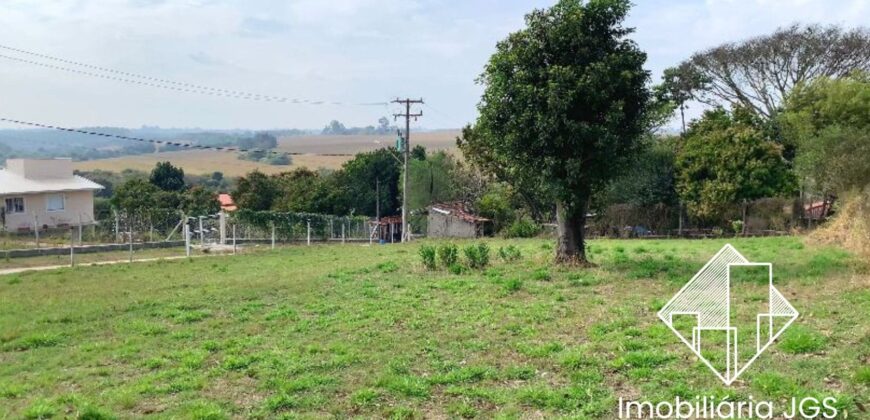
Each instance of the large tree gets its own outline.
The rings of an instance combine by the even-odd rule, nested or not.
[[[391,150],[384,148],[377,150],[358,154],[352,159],[343,164],[342,168],[334,174],[332,195],[333,211],[339,214],[347,214],[353,212],[354,214],[375,216],[379,209],[381,216],[397,214],[400,207],[399,179],[401,172],[401,165]]]
[[[155,167],[152,171],[149,179],[152,184],[164,191],[180,192],[185,189],[184,173],[183,169],[173,166],[169,161],[157,163]]]
[[[646,112],[650,95],[646,85],[650,76],[643,68],[646,56],[628,36],[633,30],[622,26],[630,7],[628,0],[560,0],[552,8],[535,11],[526,16],[526,28],[511,34],[499,44],[479,80],[486,90],[478,106],[480,115],[474,127],[466,131],[458,143],[468,158],[518,189],[531,188],[545,193],[556,205],[558,231],[557,262],[587,264],[584,237],[587,210],[591,196],[621,170],[634,152],[647,124]]]
[[[856,74],[840,79],[820,79],[799,87],[789,96],[785,110],[780,117],[786,135],[797,143],[796,171],[810,191],[826,197],[838,195],[870,185],[870,73]]]
[[[677,154],[676,165],[678,177],[677,187],[681,198],[692,215],[709,222],[721,222],[740,205],[745,210],[747,202],[761,198],[793,194],[795,188],[794,179],[787,163],[782,155],[782,146],[768,139],[754,122],[751,112],[739,107],[732,114],[720,108],[705,112],[701,118],[692,123],[684,139],[684,143]]]
[[[140,216],[161,206],[157,198],[162,191],[153,184],[142,179],[134,178],[115,188],[114,194],[111,199],[111,204],[116,208],[130,216]]]
[[[240,209],[256,211],[270,210],[277,194],[276,188],[272,180],[266,175],[261,172],[255,170],[238,180],[236,188],[232,195],[236,203]]]
[[[276,189],[276,195],[271,209],[284,212],[317,212],[322,211],[321,207],[324,194],[324,178],[318,173],[305,168],[298,168],[294,170],[273,175],[270,179]]]
[[[682,134],[685,134],[686,130],[685,110],[687,109],[687,102],[696,99],[696,95],[703,89],[707,88],[707,79],[692,66],[685,63],[679,66],[665,70],[662,79],[662,83],[656,86],[654,90],[657,102],[670,104],[670,107],[664,106],[664,111],[670,116],[675,108],[680,110]]]
[[[770,118],[778,112],[789,92],[797,85],[821,77],[843,77],[856,70],[870,70],[870,32],[865,28],[846,30],[836,26],[796,25],[781,28],[769,35],[756,37],[737,43],[727,43],[695,54],[681,66],[701,75],[707,83],[698,90],[700,100],[711,105],[739,105],[764,118]]]

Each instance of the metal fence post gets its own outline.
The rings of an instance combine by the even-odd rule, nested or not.
[[[33,216],[34,220],[34,227],[36,247],[38,250],[40,247],[39,226],[38,217],[34,212]]]
[[[311,225],[310,220],[311,219],[307,220],[307,245],[310,246],[311,244]]]
[[[198,222],[200,241],[200,246],[204,245],[204,239],[203,220],[203,216],[199,216],[198,218]]]
[[[75,267],[74,245],[74,228],[70,226],[70,265],[71,267]]]
[[[132,263],[133,261],[133,230],[132,226],[133,224],[132,217],[128,222],[129,247],[129,262]]]
[[[185,247],[186,257],[190,257],[191,253],[190,244],[190,234],[188,221],[185,217],[184,222],[183,229],[183,233],[185,241]]]
[[[276,237],[275,230],[275,226],[274,222],[271,222],[271,249],[275,249],[275,239],[276,241],[275,235]]]
[[[232,244],[233,254],[236,254],[237,250],[236,252],[236,226],[237,225],[233,224],[232,229]]]
[[[346,222],[342,221],[341,230],[341,237],[343,245],[346,241],[345,230],[345,223]]]
[[[115,222],[115,229],[116,243],[121,243],[121,240],[120,223],[118,211],[114,210],[113,211]]]

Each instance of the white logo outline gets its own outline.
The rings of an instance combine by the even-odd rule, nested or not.
[[[726,244],[664,305],[657,315],[671,330],[726,386],[730,386],[779,337],[799,316],[798,312],[773,284],[773,269],[771,263],[751,263],[730,244]],[[768,267],[768,312],[756,314],[756,352],[741,368],[738,362],[737,328],[731,326],[731,268],[741,266]],[[726,330],[726,369],[724,377],[701,352],[701,333],[705,330]],[[673,315],[691,315],[696,317],[698,323],[693,327],[691,342],[673,326]],[[763,318],[767,319],[767,342],[762,345],[761,336],[761,323]],[[787,322],[774,334],[773,328],[774,318],[787,318]],[[683,294],[689,294],[688,299],[683,299]],[[681,305],[688,310],[679,310]],[[726,307],[721,308],[723,299]],[[732,353],[732,335],[734,344]],[[713,326],[702,326],[707,323]]]

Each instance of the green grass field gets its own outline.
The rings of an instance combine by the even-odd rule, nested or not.
[[[834,396],[848,418],[868,418],[862,409],[870,400],[870,270],[867,263],[839,249],[805,245],[801,238],[734,239],[732,243],[750,260],[774,263],[775,284],[802,314],[795,324],[732,387],[724,387],[655,316],[657,310],[726,242],[721,240],[591,241],[590,252],[597,269],[576,269],[551,267],[552,244],[544,240],[488,241],[493,259],[488,268],[457,273],[425,270],[418,254],[420,244],[379,246],[341,245],[301,246],[247,255],[84,268],[0,276],[0,418],[129,418],[149,415],[166,418],[387,417],[401,418],[490,417],[517,418],[561,416],[614,419],[617,398],[666,400],[698,394],[779,400],[796,396]],[[508,244],[518,245],[523,257],[510,263],[499,259],[495,250]]]

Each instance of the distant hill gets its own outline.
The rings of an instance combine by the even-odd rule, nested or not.
[[[185,170],[186,174],[210,174],[218,170],[228,177],[243,175],[256,169],[266,173],[284,172],[297,167],[306,167],[313,170],[321,168],[336,169],[351,158],[346,156],[320,156],[316,154],[354,154],[386,147],[395,147],[395,134],[387,135],[324,135],[280,136],[276,150],[281,151],[312,154],[293,157],[291,165],[270,165],[265,163],[239,159],[237,153],[208,150],[191,150],[153,153],[85,161],[75,164],[76,168],[82,170],[93,170],[98,169],[119,172],[124,169],[132,169],[150,171],[158,161],[169,161]],[[412,132],[411,141],[413,145],[422,145],[430,150],[456,150],[455,138],[461,133],[457,130],[440,130],[425,132]]]
[[[82,161],[153,153],[157,150],[153,144],[120,139],[102,137],[70,132],[46,129],[2,129],[0,133],[0,161],[13,157],[71,157],[75,160]],[[220,146],[236,146],[240,140],[253,136],[254,132],[250,130],[223,130],[179,129],[152,127],[145,127],[134,129],[111,127],[81,127],[82,130],[162,141],[188,143],[197,145]],[[279,136],[288,136],[310,134],[309,130],[282,129],[269,132]],[[160,151],[171,151],[181,149],[176,146],[160,146]]]

